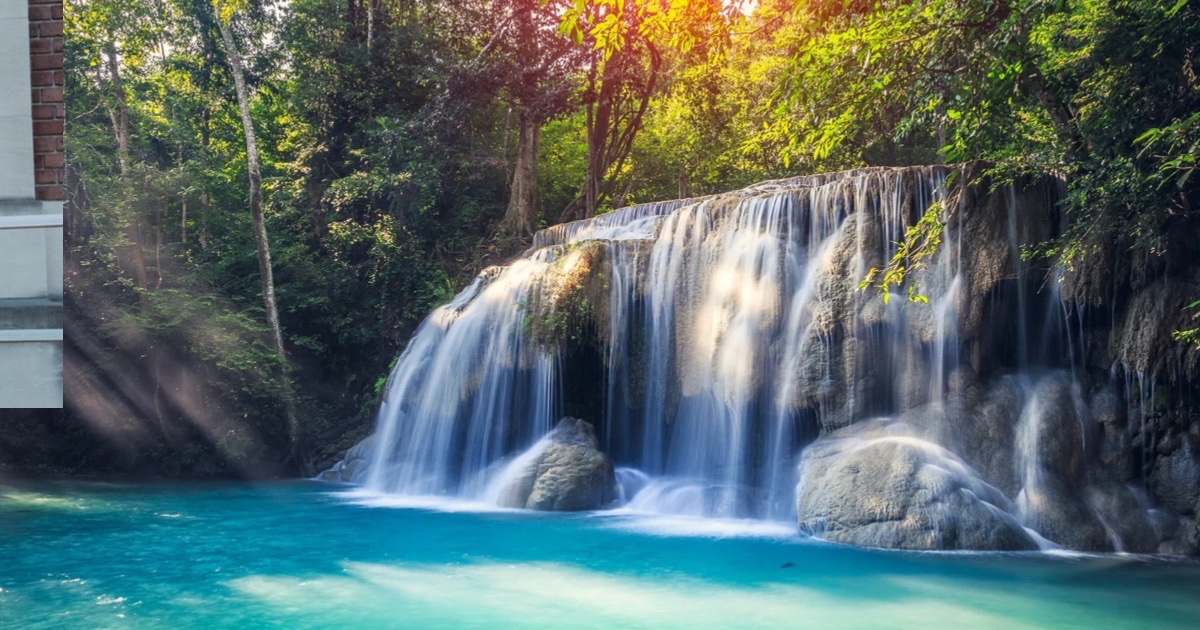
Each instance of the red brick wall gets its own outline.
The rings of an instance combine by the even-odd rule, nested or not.
[[[63,55],[63,0],[28,0],[30,31],[31,76],[36,198],[40,200],[58,201],[64,199],[64,173],[63,134],[65,117]]]

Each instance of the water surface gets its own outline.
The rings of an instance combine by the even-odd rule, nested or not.
[[[817,542],[798,536],[787,525],[654,517],[625,513],[563,515],[481,510],[472,505],[376,497],[312,482],[182,484],[49,483],[0,485],[0,627],[63,628],[319,628],[342,627],[466,628],[973,627],[1193,627],[1200,615],[1200,563],[1135,557],[1026,554],[912,553],[866,550]]]

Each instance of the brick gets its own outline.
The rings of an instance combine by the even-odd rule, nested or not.
[[[64,91],[62,87],[48,87],[40,90],[40,94],[41,102],[46,103],[62,103],[64,99]]]
[[[51,6],[52,12],[52,18],[56,20],[63,20],[63,4],[59,3]]]
[[[34,133],[35,136],[47,136],[62,135],[64,128],[63,120],[57,121],[36,121],[33,123]]]
[[[34,151],[39,154],[56,153],[60,153],[63,151],[61,137],[56,135],[50,135],[38,136],[34,137]]]
[[[64,38],[52,38],[52,51],[56,53],[62,53],[64,49]]]
[[[30,22],[48,21],[52,19],[52,11],[50,6],[46,5],[30,5],[28,8],[28,18]]]
[[[37,25],[39,37],[61,37],[63,34],[63,24],[59,21],[51,21],[49,22],[44,22]]]
[[[41,156],[43,161],[43,167],[50,169],[62,169],[65,165],[64,155],[61,153],[48,153]]]
[[[46,70],[57,70],[63,68],[63,56],[60,54],[48,54],[44,55],[31,55],[31,67],[33,71]]]
[[[35,184],[54,184],[58,183],[57,170],[40,169],[35,171]]]
[[[54,79],[53,72],[49,71],[39,71],[31,73],[31,84],[35,87],[50,86],[54,85]]]
[[[36,189],[36,196],[38,200],[47,201],[63,201],[65,198],[63,186],[38,186]]]
[[[30,43],[30,49],[31,55],[45,54],[54,52],[54,43],[60,40],[54,39],[31,38]]]
[[[35,104],[32,109],[32,117],[36,120],[52,120],[58,118],[57,106],[53,104]]]
[[[65,76],[63,70],[55,70],[52,77],[54,82],[54,86],[65,86]],[[62,67],[61,65],[58,67]]]

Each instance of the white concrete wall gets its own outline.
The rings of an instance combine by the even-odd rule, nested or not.
[[[61,308],[63,292],[63,236],[61,228],[35,228],[31,229],[0,229],[0,299],[10,300],[5,307],[11,313],[27,312],[18,310],[31,304],[41,314],[24,322],[18,317],[7,318],[18,323],[0,330],[0,408],[61,407],[63,399],[63,351],[61,322],[45,317],[47,309]],[[28,5],[24,0],[0,0],[0,216],[62,214],[62,202],[35,202],[31,90],[30,79]],[[11,326],[29,326],[33,328],[15,328]]]
[[[0,199],[32,199],[34,195],[33,147],[29,47],[28,4],[23,0],[0,0]]]
[[[63,391],[63,369],[61,333],[57,341],[15,341],[0,342],[0,408],[45,408],[62,407]]]

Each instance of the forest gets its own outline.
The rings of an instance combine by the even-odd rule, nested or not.
[[[66,410],[12,414],[0,445],[16,470],[202,476],[313,474],[370,431],[388,371],[428,311],[449,300],[486,266],[505,263],[528,247],[535,230],[642,202],[713,194],[769,179],[861,167],[978,162],[991,182],[1050,175],[1066,181],[1062,235],[1022,252],[1072,270],[1110,264],[1108,252],[1127,260],[1118,281],[1077,285],[1075,300],[1107,309],[1143,277],[1188,273],[1200,249],[1200,5],[1186,0],[461,0],[80,0],[68,3],[65,15],[67,98]],[[862,281],[863,290],[895,284],[939,242],[936,219],[909,230],[903,256]],[[1200,345],[1200,294],[1179,313],[1175,343]]]

